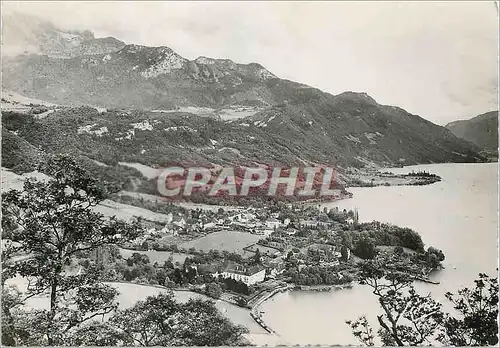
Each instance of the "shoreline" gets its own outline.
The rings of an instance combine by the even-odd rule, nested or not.
[[[264,295],[257,299],[250,309],[250,315],[254,321],[270,334],[278,335],[272,328],[263,321],[261,312],[259,310],[262,304],[277,294],[291,290],[292,286],[288,283],[287,285],[278,287],[264,294]]]
[[[247,307],[243,307],[229,301],[222,297],[218,299],[213,298],[205,294],[196,291],[196,290],[184,287],[182,288],[168,288],[160,285],[150,284],[141,284],[132,282],[122,281],[115,281],[111,282],[105,282],[110,285],[117,284],[126,284],[149,287],[167,291],[170,290],[174,292],[178,291],[191,293],[197,295],[201,295],[214,302],[221,301],[235,307],[248,310],[250,316],[266,333],[262,334],[269,335],[274,335],[279,336],[276,332],[269,327],[262,319],[260,314],[258,313],[258,309],[260,305],[278,293],[280,293],[289,290],[289,285],[284,286],[273,289],[270,293],[268,293],[257,299],[257,301],[251,308]],[[226,314],[222,313],[230,320],[234,323],[234,319]],[[250,331],[249,335],[256,334],[251,332]]]
[[[329,292],[333,290],[335,291],[340,290],[349,289],[353,287],[353,282],[344,284],[334,285],[306,286],[293,284],[289,284],[282,286],[280,286],[268,292],[267,292],[257,299],[255,303],[251,307],[250,314],[253,319],[265,330],[270,334],[278,335],[269,325],[264,322],[260,309],[263,304],[270,299],[279,293],[283,293],[289,291],[327,291]]]
[[[310,286],[306,285],[294,285],[293,291],[315,292],[328,292],[347,289],[351,289],[353,286],[354,282],[350,282],[345,284],[323,285],[314,285]]]
[[[356,285],[361,285],[357,282],[353,281],[345,284],[331,285],[320,285],[308,286],[304,285],[288,284],[285,286],[278,287],[266,293],[256,300],[256,302],[251,306],[250,314],[254,321],[270,334],[279,336],[279,334],[270,327],[263,319],[260,309],[263,304],[277,294],[289,291],[316,292],[328,292],[351,289]],[[413,280],[439,286],[440,282],[431,280],[427,277],[420,277]]]

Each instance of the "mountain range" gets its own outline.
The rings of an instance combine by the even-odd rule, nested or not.
[[[9,144],[1,153],[14,165],[20,165],[23,156],[5,152],[11,149],[31,149],[30,153],[43,152],[71,152],[116,169],[120,162],[135,163],[157,167],[176,160],[191,163],[233,163],[252,165],[264,163],[305,164],[332,164],[346,175],[351,170],[422,163],[457,162],[479,162],[485,160],[480,147],[457,137],[447,129],[397,107],[381,105],[365,93],[348,92],[333,95],[303,84],[279,78],[258,63],[239,64],[227,59],[199,58],[190,61],[167,47],[149,47],[125,43],[113,38],[97,39],[89,31],[71,32],[78,38],[68,41],[68,32],[42,22],[35,25],[33,31],[22,35],[33,50],[21,50],[23,54],[4,56],[2,68],[3,78],[2,106],[4,113],[2,120]],[[15,108],[24,103],[11,99],[15,94],[46,101],[39,103],[29,103],[28,109]],[[20,27],[9,34],[20,32]]]
[[[2,13],[2,58],[15,56],[21,54],[33,54],[46,55],[53,58],[69,58],[82,55],[108,53],[116,51],[124,47],[125,43],[112,37],[100,38],[95,38],[94,33],[89,30],[65,30],[57,27],[52,24],[37,17],[18,12],[12,12],[8,13]]]
[[[446,128],[450,130],[455,135],[460,138],[462,138],[474,144],[483,150],[484,154],[489,156],[498,157],[498,111],[491,111],[467,120],[454,121],[446,125]]]

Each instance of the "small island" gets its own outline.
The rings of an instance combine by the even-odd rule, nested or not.
[[[441,177],[435,174],[424,171],[412,171],[406,174],[396,174],[388,171],[370,170],[372,171],[363,170],[363,171],[351,168],[348,172],[348,176],[345,185],[347,187],[364,187],[387,186],[418,186],[429,185],[441,181]]]

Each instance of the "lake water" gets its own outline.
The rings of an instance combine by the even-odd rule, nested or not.
[[[421,234],[424,243],[442,249],[447,259],[443,263],[445,269],[434,274],[433,279],[439,281],[439,285],[419,283],[415,286],[420,293],[432,293],[433,297],[441,301],[446,310],[451,310],[450,304],[444,297],[444,293],[448,291],[454,292],[460,287],[472,285],[479,272],[495,275],[498,264],[497,258],[498,208],[498,163],[486,164],[444,164],[422,165],[389,170],[398,173],[409,173],[412,169],[429,171],[443,177],[441,182],[426,186],[411,186],[360,188],[350,188],[354,198],[338,202],[325,204],[328,208],[337,206],[341,209],[359,208],[360,221],[378,220],[412,228]],[[357,286],[352,289],[324,293],[306,292],[290,292],[277,295],[260,308],[264,311],[263,318],[288,344],[358,344],[350,329],[345,323],[345,319],[355,319],[365,313],[374,328],[378,328],[375,315],[380,312],[377,300],[368,287]]]

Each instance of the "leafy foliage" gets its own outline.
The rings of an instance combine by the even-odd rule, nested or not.
[[[138,302],[134,307],[117,312],[109,321],[121,332],[125,345],[138,344],[142,346],[153,346],[157,345],[166,346],[210,346],[237,345],[243,342],[241,334],[246,332],[245,328],[233,324],[218,311],[212,301],[196,300],[191,300],[183,304],[177,303],[173,298],[173,294],[169,292],[146,298],[146,300]]]
[[[366,237],[363,237],[357,241],[354,248],[353,253],[363,259],[373,259],[376,255],[375,245],[372,240]]]
[[[446,298],[452,302],[455,308],[460,314],[459,319],[447,314],[444,323],[444,333],[441,340],[445,343],[456,346],[492,346],[498,344],[498,293],[499,287],[497,278],[491,278],[485,274],[479,274],[479,278],[475,282],[475,288],[465,288],[458,290],[457,294],[447,293]]]
[[[405,247],[420,253],[424,253],[424,244],[419,234],[415,231],[409,228],[401,227],[385,223],[375,221],[373,222],[357,224],[356,230],[351,233],[354,242],[364,238],[365,239],[369,238],[375,245],[380,246],[389,245]]]
[[[375,337],[373,330],[370,326],[366,316],[362,316],[354,321],[346,320],[346,322],[351,328],[354,336],[363,344],[367,346],[373,346],[375,345],[374,341]]]
[[[28,279],[29,283],[26,296],[30,297],[48,292],[50,300],[50,309],[42,311],[36,316],[41,325],[46,328],[47,345],[62,343],[66,334],[79,325],[97,316],[109,313],[116,309],[115,296],[116,290],[100,282],[100,270],[92,266],[78,274],[69,274],[65,271],[77,253],[92,250],[100,246],[118,243],[137,234],[140,229],[138,220],[130,225],[114,218],[108,219],[91,209],[106,197],[109,188],[99,183],[69,157],[63,155],[50,158],[42,170],[52,178],[46,182],[30,180],[25,181],[23,191],[12,190],[2,194],[2,227],[6,229],[11,240],[18,245],[16,250],[27,256],[13,261],[6,267],[12,270],[9,275],[17,274]],[[7,318],[14,307],[3,307]],[[10,340],[15,341],[15,332],[11,332]],[[22,304],[22,299],[14,304]]]
[[[360,264],[360,273],[361,283],[368,285],[373,289],[373,293],[378,297],[379,303],[383,310],[383,314],[376,316],[380,326],[378,333],[385,345],[410,345],[414,346],[429,343],[443,319],[443,315],[440,304],[429,296],[422,296],[416,292],[412,285],[412,281],[418,274],[418,270],[406,260],[401,258],[397,254],[385,255],[374,260],[366,261]],[[362,341],[370,343],[374,338],[367,333],[371,333],[366,318],[362,317],[356,321],[347,323],[351,326],[356,337]],[[360,326],[364,330],[359,330]],[[367,338],[371,337],[371,341]]]
[[[222,288],[216,283],[209,283],[206,285],[205,294],[213,298],[218,299],[222,294]]]
[[[365,261],[360,264],[360,273],[361,283],[370,286],[377,297],[384,314],[376,316],[380,327],[377,332],[384,345],[413,346],[432,344],[438,341],[444,344],[458,346],[474,346],[493,345],[498,342],[498,280],[491,278],[484,274],[479,274],[479,279],[475,281],[476,286],[472,289],[466,288],[459,290],[457,295],[447,292],[446,297],[451,301],[460,315],[458,318],[442,311],[442,306],[429,295],[423,296],[417,293],[412,284],[413,280],[419,277],[419,270],[398,254],[380,256],[373,260]],[[363,316],[354,321],[346,321],[352,330],[355,337],[364,344],[370,346],[374,345],[375,337],[366,317]]]

